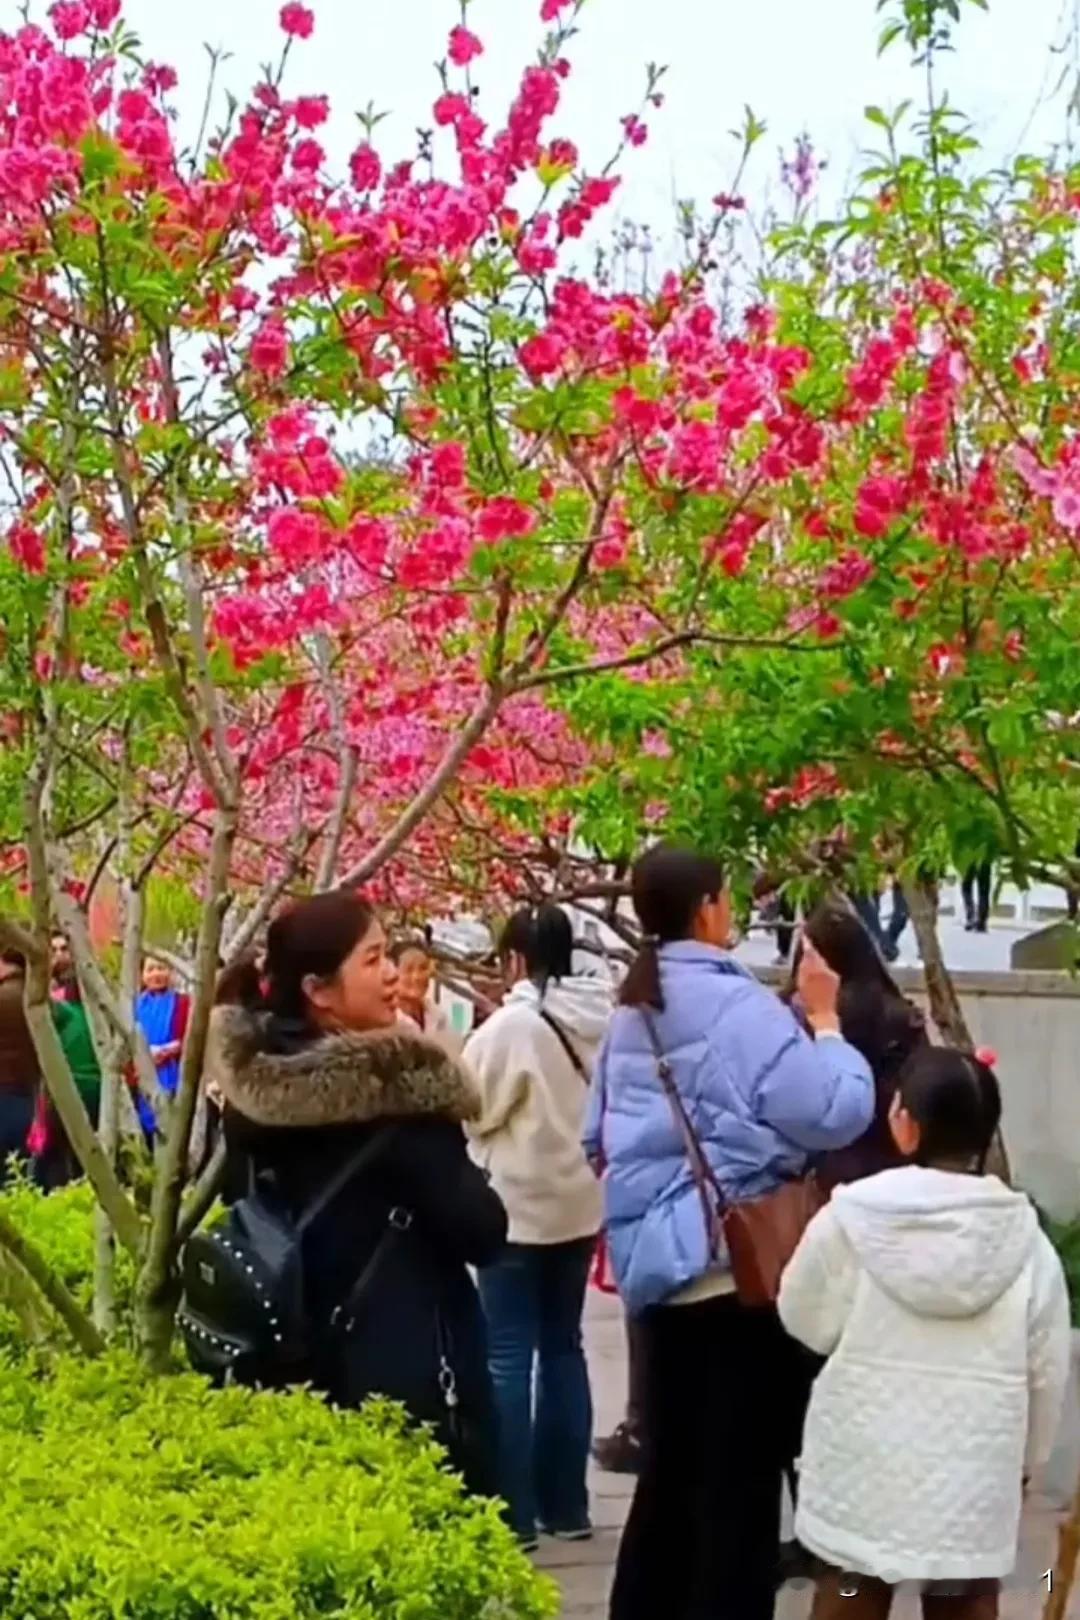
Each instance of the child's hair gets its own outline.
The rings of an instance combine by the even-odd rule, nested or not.
[[[1000,1090],[994,1071],[973,1055],[952,1048],[927,1046],[915,1052],[901,1072],[898,1083],[899,1102],[920,1127],[920,1143],[915,1162],[925,1166],[973,1160],[979,1174],[984,1172],[987,1155],[999,1126],[1002,1112]]]
[[[560,906],[546,902],[533,907],[519,910],[509,920],[499,941],[499,954],[504,961],[512,954],[520,955],[524,960],[528,976],[542,988],[548,983],[572,976],[574,942],[572,925],[567,914]]]

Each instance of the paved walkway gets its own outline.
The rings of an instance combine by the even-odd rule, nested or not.
[[[600,1620],[607,1615],[607,1596],[621,1527],[628,1507],[633,1481],[595,1472],[592,1479],[595,1538],[589,1543],[568,1546],[545,1541],[537,1561],[558,1580],[564,1593],[563,1620]],[[587,1344],[596,1410],[596,1432],[607,1434],[620,1417],[625,1394],[625,1354],[620,1311],[617,1302],[590,1292],[587,1320]],[[1041,1573],[1051,1565],[1055,1555],[1057,1517],[1045,1502],[1035,1498],[1026,1516],[1019,1575],[1002,1603],[1001,1620],[1039,1620],[1047,1587]],[[810,1604],[809,1592],[787,1588],[777,1602],[776,1620],[807,1620]],[[906,1595],[894,1608],[893,1620],[915,1620],[919,1612],[917,1601]],[[1080,1620],[1080,1592],[1075,1592],[1068,1608],[1068,1620]]]

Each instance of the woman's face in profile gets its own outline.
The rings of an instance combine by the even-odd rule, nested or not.
[[[391,1027],[397,1020],[399,971],[387,953],[385,932],[376,919],[351,951],[332,980],[323,982],[313,981],[305,986],[308,998],[320,1023],[329,1027],[358,1031]]]

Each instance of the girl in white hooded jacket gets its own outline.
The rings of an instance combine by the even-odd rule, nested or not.
[[[1027,1198],[982,1171],[1002,1110],[993,1072],[976,1059],[946,1048],[927,1048],[902,1073],[891,1117],[893,1135],[908,1164],[838,1190],[806,1231],[783,1279],[778,1309],[788,1331],[828,1360],[813,1389],[804,1435],[795,1534],[827,1566],[816,1595],[812,1620],[887,1620],[896,1584],[919,1583],[926,1620],[995,1620],[1000,1581],[1015,1565],[1024,1479],[1051,1452],[1069,1368],[1069,1308],[1062,1268]]]
[[[593,1415],[580,1325],[589,1270],[602,1215],[600,1186],[581,1145],[592,1068],[612,1012],[612,991],[605,981],[572,975],[573,935],[568,915],[552,904],[513,918],[500,951],[516,982],[501,1006],[468,1041],[463,1058],[480,1091],[480,1114],[469,1126],[473,1157],[488,1173],[508,1212],[510,1241],[500,1259],[480,1273],[479,1284],[488,1325],[490,1362],[500,1420],[501,1488],[512,1525],[524,1546],[533,1546],[540,1528],[563,1539],[581,1539],[591,1534],[585,1478]]]

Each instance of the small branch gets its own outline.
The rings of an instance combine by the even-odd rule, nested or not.
[[[26,1239],[6,1214],[0,1211],[0,1243],[37,1287],[44,1298],[64,1324],[78,1348],[91,1357],[98,1357],[105,1353],[107,1346],[105,1340],[66,1287],[32,1243]]]
[[[315,892],[324,892],[332,887],[357,779],[358,759],[356,749],[348,741],[347,718],[340,688],[334,676],[329,638],[323,633],[316,638],[315,658],[331,718],[334,738],[337,747],[339,776],[337,795],[325,834],[323,847],[315,882]]]
[[[182,1207],[177,1226],[176,1246],[179,1251],[200,1225],[213,1206],[224,1186],[226,1166],[226,1151],[224,1141],[219,1141],[208,1164],[196,1181]]]

